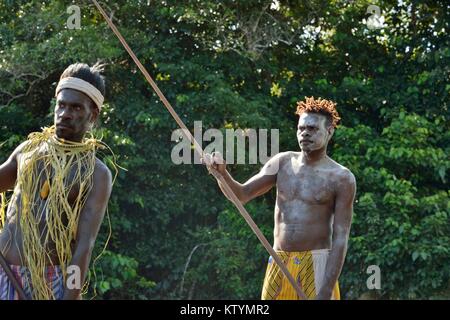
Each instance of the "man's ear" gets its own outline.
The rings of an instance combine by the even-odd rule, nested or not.
[[[331,124],[328,128],[328,132],[330,137],[330,140],[333,135],[335,131],[335,129]]]
[[[99,116],[99,111],[98,107],[94,105],[92,108],[91,116],[90,121],[93,124],[95,124]]]

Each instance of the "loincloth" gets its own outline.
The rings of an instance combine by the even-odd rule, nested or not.
[[[315,250],[300,252],[291,252],[277,251],[277,253],[286,266],[290,273],[294,278],[301,289],[309,299],[315,298],[324,281],[325,269],[329,251],[327,248],[320,250]],[[279,267],[275,262],[271,256],[268,262],[261,298],[263,300],[300,300],[297,294],[289,281],[284,275]],[[333,287],[332,299],[340,300],[340,295],[338,283]]]
[[[53,298],[56,300],[62,299],[64,292],[64,286],[63,275],[60,266],[50,266],[45,269],[46,282],[49,289],[51,289]],[[23,266],[11,265],[10,268],[15,277],[23,289],[26,296],[31,300],[32,294],[31,275],[29,269]],[[19,296],[4,270],[0,266],[0,300],[19,300]]]

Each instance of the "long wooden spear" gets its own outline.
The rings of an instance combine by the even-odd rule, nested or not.
[[[200,156],[203,157],[203,150],[173,108],[143,65],[129,46],[119,31],[103,9],[96,0],[92,0],[92,1],[100,12],[110,27],[145,77],[167,109],[182,130],[185,136],[189,139]],[[307,298],[288,270],[286,266],[267,240],[235,194],[223,177],[217,172],[210,171],[222,184],[224,190],[227,196],[230,198],[252,230],[280,268],[283,273],[287,278],[300,298],[307,300]]]

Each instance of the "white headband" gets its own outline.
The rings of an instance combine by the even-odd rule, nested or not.
[[[98,89],[86,81],[79,78],[73,77],[67,77],[60,80],[56,89],[56,95],[63,89],[72,89],[80,91],[90,97],[98,107],[100,112],[104,101],[104,97]]]

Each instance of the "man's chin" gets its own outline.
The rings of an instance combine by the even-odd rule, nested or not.
[[[59,128],[57,127],[55,131],[56,137],[59,139],[70,140],[70,136],[67,131],[68,131],[67,129],[63,128]]]
[[[301,151],[306,153],[310,153],[316,150],[315,148],[311,148],[313,147],[309,145],[301,145],[300,147]]]
[[[301,143],[299,143],[300,150],[304,152],[308,152],[310,151],[310,147],[307,145],[305,145]]]

